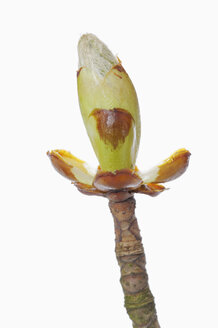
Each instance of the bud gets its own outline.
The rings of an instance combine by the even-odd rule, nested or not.
[[[100,164],[101,171],[112,172],[123,169],[135,169],[135,165],[140,139],[140,120],[139,107],[136,93],[133,85],[128,75],[125,71],[120,62],[111,52],[104,43],[92,34],[86,34],[81,37],[78,45],[79,63],[79,69],[77,73],[78,92],[80,107],[85,126],[95,152]]]
[[[174,180],[183,174],[188,167],[190,152],[183,148],[178,150],[165,160],[147,171],[139,171],[135,165],[140,139],[140,120],[139,107],[136,93],[133,85],[129,77],[122,66],[120,60],[114,56],[104,43],[92,34],[87,34],[82,36],[78,44],[79,62],[79,69],[77,73],[78,93],[81,112],[91,142],[100,164],[97,170],[91,170],[87,163],[74,156],[68,151],[57,149],[47,153],[55,169],[62,175],[71,180],[74,185],[84,194],[101,196],[106,197],[113,201],[123,200],[135,193],[140,193],[155,196],[164,191],[165,187],[158,184]]]

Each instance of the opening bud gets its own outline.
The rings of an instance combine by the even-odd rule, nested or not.
[[[78,45],[79,63],[79,69],[77,73],[78,92],[80,107],[85,126],[95,152],[100,164],[101,170],[112,172],[122,169],[134,169],[140,138],[140,120],[139,107],[136,93],[133,85],[128,75],[117,58],[112,53],[102,41],[92,34],[86,34],[81,37]]]

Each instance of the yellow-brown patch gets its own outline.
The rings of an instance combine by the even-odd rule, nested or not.
[[[53,166],[56,170],[59,173],[63,176],[69,179],[74,182],[78,181],[77,180],[71,170],[71,166],[70,166],[63,161],[58,155],[53,152],[47,152],[47,154],[49,157]]]
[[[158,176],[156,178],[154,182],[166,182],[175,179],[184,173],[188,166],[189,160],[189,158],[191,154],[188,150],[184,149],[180,149],[174,153],[168,158],[160,165],[159,166]]]
[[[91,112],[90,116],[92,116],[96,119],[97,129],[99,133],[100,138],[107,144],[111,144],[114,149],[116,149],[119,143],[124,143],[125,139],[129,134],[130,129],[134,120],[131,114],[127,111],[123,109],[119,108],[115,108],[110,110],[102,109],[95,109]]]

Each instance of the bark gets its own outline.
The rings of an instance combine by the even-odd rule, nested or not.
[[[133,323],[133,328],[160,328],[157,317],[154,299],[149,287],[148,280],[148,276],[145,267],[145,255],[141,239],[140,232],[135,214],[135,199],[131,194],[131,197],[122,201],[119,200],[119,196],[117,199],[109,200],[109,206],[114,219],[115,230],[116,240],[115,238],[116,245],[115,249],[116,255],[121,272],[121,277],[120,281],[124,292],[125,300],[125,306],[128,314]]]

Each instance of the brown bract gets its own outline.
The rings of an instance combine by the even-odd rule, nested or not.
[[[77,188],[80,192],[86,195],[101,196],[106,197],[106,194],[104,192],[100,191],[93,186],[85,184],[78,182],[77,183],[73,183]]]
[[[150,183],[145,185],[137,173],[138,171],[137,166],[134,170],[128,169],[124,169],[113,172],[102,172],[99,166],[97,174],[92,177],[88,172],[84,161],[80,160],[65,150],[54,150],[50,152],[47,152],[52,164],[59,174],[69,179],[70,179],[80,192],[87,195],[102,196],[114,201],[122,201],[133,196],[133,193],[143,193],[152,196],[156,196],[166,188],[157,184]]]
[[[136,166],[135,169],[123,169],[112,172],[106,172],[101,170],[100,166],[99,166],[96,174],[90,171],[87,164],[83,161],[74,156],[70,152],[58,149],[47,153],[55,169],[63,176],[71,180],[73,184],[77,187],[80,192],[87,195],[103,196],[114,202],[123,201],[133,196],[134,193],[139,193],[151,196],[157,196],[165,190],[165,187],[159,184],[161,182],[165,182],[170,181],[180,176],[186,169],[188,165],[190,154],[190,152],[185,149],[179,149],[159,165],[142,175]]]
[[[154,181],[158,183],[165,182],[175,179],[181,175],[185,172],[188,166],[191,153],[185,149],[181,149],[174,153],[168,158],[159,166],[159,170],[157,178]]]
[[[52,164],[56,171],[66,178],[70,179],[71,181],[76,182],[77,180],[71,170],[71,166],[68,165],[62,158],[58,156],[58,154],[53,151],[51,152],[48,151],[47,154],[48,155],[50,159]]]
[[[131,114],[127,111],[123,109],[119,108],[115,108],[110,110],[102,109],[97,108],[92,111],[90,115],[94,117],[96,120],[97,129],[100,137],[106,144],[110,144],[115,149],[117,148],[119,143],[124,143],[126,137],[128,136],[132,123],[134,120]]]
[[[137,189],[142,183],[142,181],[140,177],[135,173],[135,171],[128,169],[121,169],[123,170],[118,170],[114,172],[106,172],[98,171],[95,177],[93,184],[97,189],[105,192],[113,190],[120,190],[124,189],[131,190]]]
[[[111,201],[115,202],[119,202],[124,201],[132,197],[133,197],[133,193],[130,191],[114,191],[104,192],[99,190],[93,186],[85,185],[87,184],[78,183],[74,183],[74,184],[80,192],[86,195],[93,196],[100,196],[108,198]]]
[[[139,193],[148,195],[153,196],[153,197],[158,195],[165,190],[167,189],[163,186],[158,184],[148,183],[149,184],[144,184],[140,186],[140,187],[135,190],[136,193]]]

